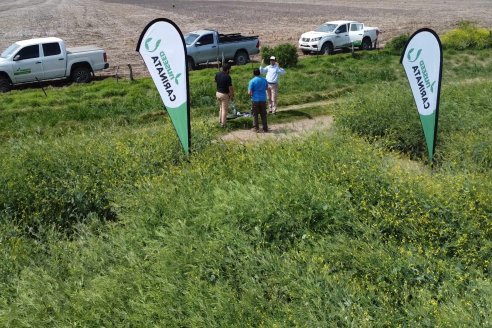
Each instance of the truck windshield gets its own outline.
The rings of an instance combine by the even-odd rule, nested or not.
[[[330,32],[334,32],[334,31],[338,25],[334,24],[323,24],[318,27],[317,27],[315,31],[318,32],[324,32],[328,33]]]
[[[186,45],[190,45],[200,36],[198,35],[199,34],[189,33],[185,35],[185,41]]]
[[[20,46],[16,44],[13,44],[7,48],[0,56],[2,58],[7,58],[17,51],[20,47]]]

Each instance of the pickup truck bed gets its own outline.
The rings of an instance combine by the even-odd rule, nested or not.
[[[219,34],[219,43],[223,43],[234,42],[243,41],[254,40],[258,39],[258,36],[244,36],[239,33],[235,33],[233,34]]]
[[[93,51],[105,51],[101,48],[96,46],[90,45],[86,46],[72,47],[66,49],[67,53],[77,53]]]

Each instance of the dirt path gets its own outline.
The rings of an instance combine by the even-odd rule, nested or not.
[[[250,142],[259,140],[291,138],[300,136],[300,135],[315,131],[330,128],[333,122],[333,116],[319,116],[311,119],[305,119],[287,123],[275,124],[269,126],[270,130],[268,133],[258,133],[248,130],[236,130],[221,137],[220,140],[227,141]]]
[[[330,128],[333,122],[333,116],[329,115],[325,115],[323,116],[317,116],[312,118],[293,121],[293,122],[273,124],[269,125],[270,132],[266,133],[257,133],[248,129],[249,130],[236,130],[222,136],[220,139],[224,141],[230,141],[249,142],[261,140],[291,138],[300,136],[300,135],[315,131]],[[327,105],[335,103],[334,99],[326,101],[322,101],[284,107],[277,109],[280,111],[296,110]]]

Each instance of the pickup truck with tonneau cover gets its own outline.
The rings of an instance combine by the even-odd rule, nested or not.
[[[53,37],[25,40],[16,42],[6,49],[0,56],[0,92],[7,92],[15,85],[24,83],[63,78],[67,77],[78,83],[86,83],[91,81],[94,72],[108,68],[106,53],[103,49],[93,46],[88,46],[73,48],[66,48],[65,43],[62,39]]]
[[[196,65],[204,63],[212,62],[233,60],[238,65],[246,64],[250,60],[250,56],[260,53],[260,42],[258,36],[244,36],[238,33],[228,34],[219,34],[216,30],[204,29],[187,33],[184,37],[187,50],[187,61],[188,69],[193,69]]]

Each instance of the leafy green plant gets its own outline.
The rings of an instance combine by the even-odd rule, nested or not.
[[[397,55],[401,55],[404,49],[404,48],[410,37],[408,34],[403,34],[396,37],[395,37],[385,44],[384,49],[385,50],[393,54]]]
[[[441,39],[443,46],[447,49],[463,50],[468,49],[483,49],[492,47],[492,31],[485,28],[481,28],[472,22],[464,21],[459,23],[459,27],[444,34]]]
[[[286,43],[287,44],[281,44],[276,46],[272,48],[267,46],[263,46],[261,50],[261,58],[268,64],[270,56],[275,56],[279,64],[283,67],[295,67],[298,62],[298,56],[297,49],[294,45]]]

